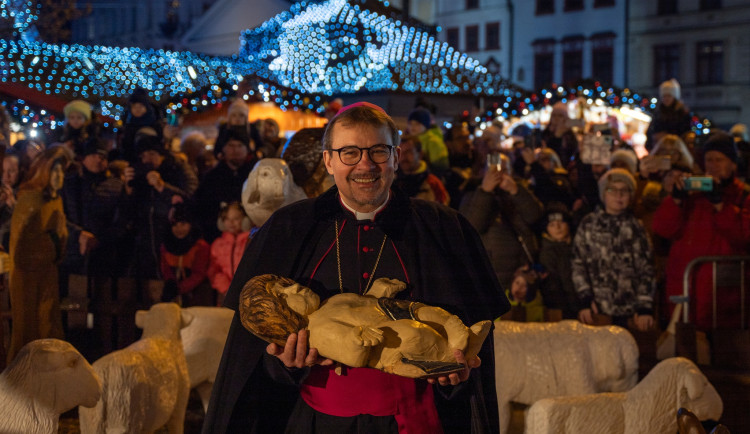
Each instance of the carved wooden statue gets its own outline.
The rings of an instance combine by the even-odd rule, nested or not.
[[[26,343],[43,338],[63,338],[62,318],[59,306],[58,275],[58,266],[63,257],[68,235],[62,201],[58,193],[63,186],[65,169],[73,157],[65,147],[54,147],[46,150],[36,158],[30,169],[30,176],[20,187],[16,206],[11,221],[10,253],[13,266],[10,275],[9,284],[13,326],[8,361],[12,360]]]
[[[304,328],[308,328],[310,346],[318,349],[319,355],[353,367],[370,367],[406,377],[419,378],[462,370],[463,366],[455,362],[453,350],[458,349],[465,351],[467,359],[476,356],[491,327],[491,321],[481,321],[470,327],[465,326],[459,318],[440,308],[405,300],[398,300],[391,298],[405,288],[406,284],[397,280],[383,278],[376,280],[365,295],[343,293],[330,297],[321,304],[318,296],[311,290],[287,278],[270,275],[260,275],[247,282],[240,297],[240,317],[245,328],[265,341],[284,345],[288,335]]]
[[[254,166],[243,186],[241,199],[243,207],[254,226],[262,226],[272,213],[281,207],[306,198],[305,192],[295,184],[289,168],[284,160],[276,158],[264,158]]]

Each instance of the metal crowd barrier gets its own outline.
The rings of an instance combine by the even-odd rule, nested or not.
[[[745,262],[750,262],[750,256],[746,255],[720,255],[716,256],[703,256],[693,259],[686,267],[683,277],[683,296],[671,296],[670,301],[676,304],[684,303],[683,316],[683,322],[688,323],[690,299],[690,279],[693,269],[698,265],[708,262],[712,262],[712,328],[717,329],[717,297],[716,293],[717,285],[717,263],[739,263],[740,267],[740,272],[739,281],[740,285],[741,321],[741,329],[746,329],[745,312]]]

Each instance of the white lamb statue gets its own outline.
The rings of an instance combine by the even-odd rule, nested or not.
[[[102,379],[103,387],[102,400],[92,409],[79,408],[79,417],[82,433],[150,433],[165,425],[171,434],[183,433],[184,421],[190,388],[186,361],[180,337],[180,329],[188,325],[192,318],[175,303],[162,303],[152,306],[150,310],[136,312],[135,324],[143,330],[142,338],[124,349],[107,354],[92,365]]]
[[[79,405],[93,407],[101,396],[101,382],[91,366],[71,344],[57,339],[39,339],[25,345],[7,368],[0,375],[0,433],[17,434],[57,434],[59,415]]]
[[[635,340],[628,331],[618,326],[595,327],[568,320],[554,323],[525,323],[499,320],[495,322],[494,340],[495,354],[496,382],[501,434],[507,433],[511,412],[509,403],[514,402],[529,405],[543,398],[604,392],[621,392],[631,389],[638,381],[638,349]]]
[[[211,392],[222,356],[225,343],[234,313],[231,309],[220,307],[190,307],[185,309],[193,318],[191,324],[180,331],[187,364],[191,388],[196,388],[206,412]]]
[[[526,419],[526,434],[600,433],[619,434],[666,433],[678,432],[676,413],[682,406],[692,412],[701,420],[720,419],[723,409],[722,400],[714,388],[694,363],[687,359],[678,357],[665,360],[656,365],[642,381],[627,393],[604,393],[543,399],[532,405]]]

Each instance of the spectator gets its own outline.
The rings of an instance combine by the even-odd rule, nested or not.
[[[429,170],[425,161],[422,160],[422,151],[420,142],[418,137],[414,136],[402,136],[400,146],[401,150],[401,157],[394,185],[402,190],[407,196],[437,202],[447,206],[450,202],[449,196],[442,182],[434,175]]]
[[[223,147],[227,142],[229,136],[235,136],[240,135],[248,137],[248,144],[252,158],[263,158],[268,150],[262,149],[264,145],[261,137],[255,124],[248,121],[249,109],[247,103],[241,99],[236,99],[230,105],[227,112],[227,118],[226,122],[219,125],[219,131],[214,146],[213,152],[215,157],[220,160],[223,158]]]
[[[682,140],[677,135],[668,134],[663,136],[649,154],[642,159],[640,170],[641,178],[646,181],[642,187],[639,185],[641,193],[636,199],[635,214],[642,221],[647,230],[651,231],[653,215],[665,197],[671,193],[675,178],[692,173],[701,173],[698,167],[694,162],[693,157]],[[663,241],[655,237],[654,242],[658,253],[664,250]],[[668,156],[669,161],[665,162]]]
[[[572,269],[571,265],[572,257],[571,215],[563,206],[551,206],[546,212],[542,220],[545,229],[542,236],[539,257],[540,264],[547,270],[548,292],[544,294],[544,303],[547,308],[562,310],[563,318],[570,319],[576,319],[581,308],[572,278]]]
[[[20,170],[20,158],[13,148],[9,148],[4,155],[2,162],[2,183],[0,186],[0,241],[3,251],[7,252],[9,247],[10,225],[13,212],[17,199],[18,187],[22,178]]]
[[[443,140],[443,136],[440,130],[437,126],[432,126],[432,118],[430,113],[427,109],[421,108],[416,108],[409,114],[408,119],[407,131],[409,135],[418,136],[422,147],[424,159],[433,173],[439,176],[449,169],[448,150]]]
[[[118,138],[118,149],[114,159],[122,159],[129,162],[133,167],[137,163],[139,156],[136,144],[137,140],[137,134],[142,128],[147,127],[151,129],[161,143],[163,139],[164,121],[162,112],[151,102],[148,93],[145,89],[139,87],[135,89],[128,98],[123,116],[124,120],[124,125]]]
[[[170,231],[168,231],[160,248],[160,264],[161,272],[164,283],[162,298],[163,303],[175,301],[179,295],[179,303],[184,307],[195,306],[214,306],[213,292],[208,281],[208,270],[210,263],[210,247],[200,236],[198,229],[193,223],[192,213],[186,203],[178,203],[170,210],[169,217]]]
[[[207,173],[197,191],[195,197],[199,224],[207,242],[211,242],[221,235],[216,225],[222,203],[229,203],[240,200],[243,185],[254,165],[255,159],[248,159],[250,149],[249,145],[250,141],[249,137],[240,130],[230,130],[222,138],[227,141],[221,145],[223,157],[219,164]]]
[[[638,175],[638,157],[632,149],[621,148],[613,152],[610,157],[610,168],[621,168],[627,170],[632,176],[637,177]]]
[[[510,302],[511,306],[521,306],[524,308],[527,322],[539,322],[544,321],[544,313],[545,307],[539,287],[540,279],[537,273],[526,264],[516,270],[513,276],[512,282],[506,294]]]
[[[78,160],[83,158],[85,144],[90,138],[99,136],[99,132],[98,123],[94,117],[89,103],[83,100],[74,100],[64,106],[65,124],[60,135],[56,141],[65,146],[73,152]]]
[[[25,180],[25,175],[29,170],[34,159],[44,151],[45,147],[43,143],[34,139],[25,139],[23,140],[19,140],[14,143],[13,148],[19,157],[19,161],[20,165],[19,170],[21,174],[21,181]]]
[[[558,155],[564,167],[567,167],[567,165],[578,152],[578,142],[576,137],[570,126],[570,119],[567,106],[564,102],[559,102],[554,104],[550,115],[550,119],[548,124],[541,134],[541,139],[545,147],[550,148]]]
[[[268,118],[261,121],[260,135],[261,143],[260,149],[262,153],[262,157],[270,157],[279,156],[282,150],[280,145],[283,143],[282,138],[280,135],[280,126],[276,120],[272,118]]]
[[[228,289],[250,236],[250,223],[240,202],[235,201],[227,205],[223,206],[219,214],[218,227],[222,234],[211,245],[210,253],[211,253],[208,275],[213,289],[218,292],[217,305],[222,306],[225,295]]]
[[[635,179],[625,169],[611,169],[599,179],[599,188],[603,206],[584,218],[578,228],[573,243],[572,277],[582,308],[579,312],[579,320],[587,324],[594,324],[593,314],[609,315],[614,325],[627,326],[628,319],[632,317],[636,328],[643,331],[653,327],[653,304],[654,272],[651,248],[645,229],[629,210],[636,186]]]
[[[11,145],[10,146],[11,135],[10,124],[11,118],[4,105],[0,105],[0,149],[8,149]]]
[[[197,176],[199,180],[202,180],[206,173],[215,166],[216,162],[212,153],[206,152],[207,141],[204,135],[199,132],[192,132],[184,137],[181,142],[180,149],[186,160]]]
[[[66,257],[60,268],[62,278],[61,285],[66,286],[68,274],[83,274],[91,277],[93,300],[92,310],[96,313],[94,326],[102,339],[105,351],[111,351],[116,345],[109,339],[111,330],[111,315],[104,314],[115,298],[112,293],[113,281],[122,274],[123,269],[121,265],[127,258],[128,253],[122,249],[131,226],[134,207],[131,196],[127,192],[125,180],[113,176],[108,170],[107,158],[108,152],[106,144],[101,138],[91,137],[83,146],[80,165],[66,176],[62,192],[65,213],[68,223],[69,236]]]
[[[187,163],[167,151],[158,137],[146,135],[139,138],[136,143],[137,151],[141,161],[135,168],[135,177],[133,181],[134,195],[137,204],[136,225],[136,255],[138,274],[141,278],[150,279],[159,277],[159,247],[169,227],[167,215],[173,204],[191,199],[198,185],[197,177]]]
[[[646,132],[647,139],[646,144],[646,149],[650,151],[659,140],[666,134],[674,134],[679,136],[691,130],[691,120],[689,110],[680,99],[680,86],[677,80],[673,78],[662,83],[659,88],[660,99],[653,113],[652,119]]]
[[[688,263],[699,256],[746,254],[749,238],[750,216],[749,187],[735,177],[738,157],[733,138],[724,132],[711,133],[704,146],[705,174],[713,179],[713,188],[707,192],[687,191],[684,175],[667,180],[671,185],[665,183],[665,189],[671,192],[663,201],[655,213],[653,221],[654,232],[672,241],[667,267],[667,296],[683,294],[683,274]],[[694,280],[691,319],[699,328],[706,329],[712,327],[712,264],[702,264],[694,272]],[[740,297],[733,282],[723,283],[720,278],[739,276],[739,269],[733,273],[719,265],[716,276],[719,280],[717,298],[722,304],[716,307],[720,313],[716,319],[719,327],[739,327]]]
[[[531,228],[541,216],[543,211],[542,205],[538,200],[522,183],[518,182],[511,176],[509,158],[501,159],[502,170],[498,170],[495,164],[487,165],[480,186],[474,191],[465,194],[460,207],[461,212],[479,233],[490,258],[493,267],[500,283],[508,287],[512,281],[514,271],[525,263],[533,263],[537,248],[537,242]],[[497,149],[493,149],[491,153],[502,156]]]
[[[550,148],[540,148],[533,152],[530,148],[523,148],[521,155],[529,166],[529,171],[532,181],[532,190],[534,194],[542,203],[545,206],[555,203],[559,203],[568,208],[572,207],[575,197],[574,192],[569,180],[567,171],[563,168],[560,160],[555,151]]]
[[[730,128],[729,133],[733,136],[738,152],[739,157],[738,164],[738,175],[744,182],[749,179],[750,171],[750,133],[747,126],[741,123],[737,123]]]

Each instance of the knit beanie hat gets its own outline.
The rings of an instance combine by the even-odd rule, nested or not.
[[[413,120],[418,122],[422,124],[426,129],[430,128],[432,122],[430,113],[427,109],[421,108],[414,109],[408,116],[408,122]]]
[[[74,100],[65,105],[63,109],[64,114],[66,119],[69,117],[71,112],[77,112],[84,116],[87,122],[91,121],[92,116],[91,105],[87,102],[83,100]]]
[[[94,136],[85,141],[83,145],[83,157],[93,154],[98,154],[106,158],[109,152],[107,144],[105,140],[98,137]]]
[[[550,222],[557,221],[562,221],[566,223],[570,226],[572,226],[572,216],[570,212],[567,207],[563,204],[554,202],[551,202],[547,207],[544,215],[541,222],[544,226],[543,225],[543,229],[547,227]]]
[[[637,157],[635,153],[631,151],[624,149],[619,149],[612,153],[610,159],[610,166],[617,162],[624,163],[631,174],[635,174],[637,171]]]
[[[178,203],[173,205],[168,214],[168,219],[171,226],[179,222],[193,223],[193,218],[194,218],[192,210],[188,204],[184,203]]]
[[[636,188],[636,182],[633,176],[625,169],[618,168],[608,170],[598,181],[600,198],[603,203],[605,191],[609,186],[611,184],[617,182],[622,182],[628,185],[631,191],[631,194],[635,192]]]
[[[231,113],[237,112],[243,114],[246,119],[249,113],[249,108],[245,102],[241,99],[235,99],[230,105],[228,109],[228,115],[233,114]]]
[[[138,155],[150,150],[155,151],[163,155],[166,153],[166,149],[160,138],[156,136],[148,135],[142,135],[136,139],[135,144],[136,150]]]
[[[672,96],[679,101],[681,92],[680,89],[680,85],[678,81],[674,78],[664,82],[660,85],[659,90],[660,98],[667,94]]]
[[[150,101],[148,93],[145,89],[139,87],[134,89],[128,99],[128,104],[139,103],[149,107]]]
[[[729,158],[732,162],[737,163],[738,157],[738,152],[735,143],[734,138],[730,135],[722,131],[718,131],[710,134],[704,145],[704,154],[710,151],[717,151],[722,153]]]

